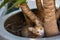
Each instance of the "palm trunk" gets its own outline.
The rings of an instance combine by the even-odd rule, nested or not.
[[[36,0],[36,3],[38,11],[38,16],[43,22],[44,17],[43,13],[44,15],[43,10],[43,9],[42,5],[41,0]]]
[[[45,19],[44,20],[45,24],[43,25],[45,25],[45,29],[47,36],[51,36],[55,35],[59,33],[58,29],[57,24],[55,13],[55,9],[54,0],[43,0],[44,6]]]
[[[38,24],[35,25],[40,25],[42,28],[42,22],[38,19],[37,15],[36,17],[35,15],[29,8],[26,3],[21,5],[20,6],[21,10],[22,8],[23,13],[24,13],[33,21],[31,22],[37,23],[36,20],[39,21]]]
[[[29,20],[25,14],[24,15],[26,22],[26,23],[29,27],[31,25],[31,21]]]

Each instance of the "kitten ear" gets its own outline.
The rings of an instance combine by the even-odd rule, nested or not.
[[[33,31],[34,28],[32,27],[28,27],[29,32],[30,31]]]

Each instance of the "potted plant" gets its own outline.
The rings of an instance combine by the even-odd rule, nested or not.
[[[0,26],[2,27],[1,31],[3,31],[4,33],[1,33],[1,35],[3,35],[6,34],[7,36],[3,36],[7,38],[7,36],[8,36],[9,39],[11,39],[12,38],[12,40],[19,40],[20,38],[21,40],[30,40],[30,39],[37,39],[37,40],[40,40],[41,39],[42,40],[48,39],[49,40],[49,39],[52,39],[55,40],[58,39],[60,37],[60,35],[57,34],[60,34],[58,29],[58,26],[57,26],[57,20],[59,19],[60,16],[60,13],[59,13],[60,12],[60,9],[59,9],[56,11],[56,8],[55,8],[55,1],[54,0],[43,0],[43,6],[41,0],[36,0],[37,9],[36,10],[32,10],[32,11],[30,9],[27,4],[26,0],[14,0],[12,1],[12,0],[4,0],[4,1],[0,7],[1,7],[7,3],[9,2],[12,2],[13,5],[10,7],[7,12],[12,8],[15,6],[17,6],[18,8],[21,8],[22,12],[17,11],[13,12],[3,17],[0,20],[2,22],[0,23],[1,25]],[[15,34],[15,35],[12,35],[11,33]],[[15,35],[18,35],[18,36],[15,36]],[[48,38],[45,38],[45,37],[48,37]],[[10,34],[9,32],[11,32]],[[20,36],[19,38],[18,36]],[[32,11],[34,11],[32,12]],[[8,32],[8,31],[10,31]],[[57,38],[55,39],[55,38]],[[14,2],[14,3],[13,2]],[[19,12],[19,13],[18,12]],[[7,31],[6,31],[7,30]],[[9,36],[8,35],[9,35]],[[57,36],[56,35],[57,35]],[[43,38],[44,37],[44,38]]]

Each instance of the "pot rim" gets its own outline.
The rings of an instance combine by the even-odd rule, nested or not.
[[[25,38],[17,36],[16,36],[12,34],[5,30],[7,29],[4,28],[4,24],[7,19],[11,16],[17,14],[15,13],[21,12],[21,10],[17,10],[13,12],[11,12],[11,13],[6,15],[2,17],[0,17],[0,22],[1,20],[0,25],[0,35],[5,38],[11,40],[19,40],[19,39],[24,40],[28,40],[32,39],[30,40],[35,39],[36,40],[36,39],[40,40],[41,39],[41,40],[50,39],[60,38],[60,35],[53,37],[43,38]]]

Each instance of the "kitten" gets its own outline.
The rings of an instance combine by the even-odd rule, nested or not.
[[[33,34],[38,35],[35,37],[39,38],[44,36],[44,31],[43,27],[34,26],[36,27],[32,28],[34,27],[29,27],[29,32],[30,30]]]
[[[25,26],[22,30],[21,33],[23,37],[34,38],[37,36],[34,34],[30,31],[29,32],[29,28],[28,30],[29,26]]]

